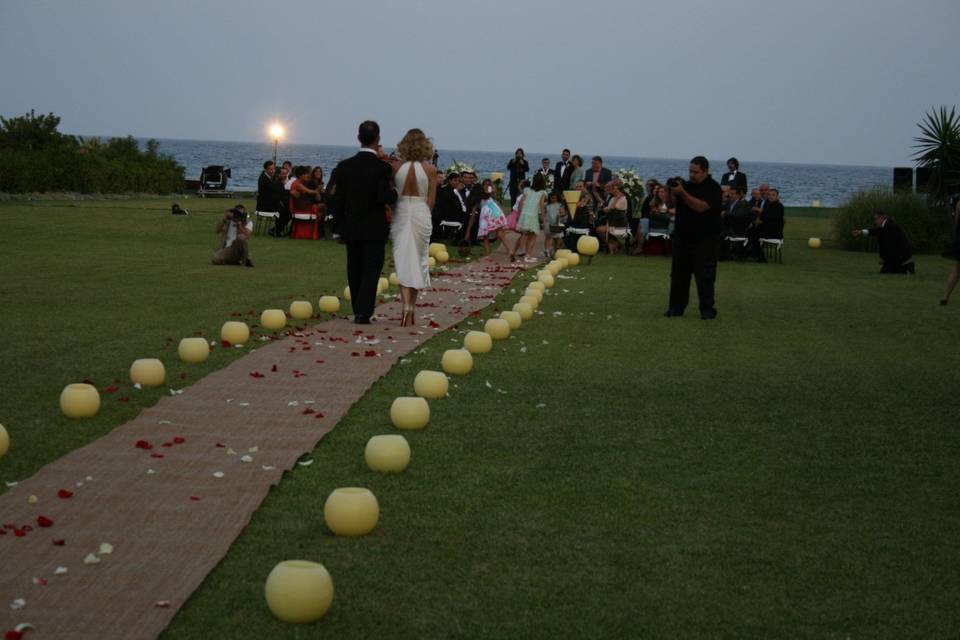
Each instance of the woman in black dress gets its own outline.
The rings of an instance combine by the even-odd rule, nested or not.
[[[509,172],[509,191],[511,198],[511,203],[515,202],[521,191],[520,184],[526,177],[528,171],[529,173],[529,165],[525,157],[524,149],[518,148],[515,153],[515,157],[507,163],[507,168]]]

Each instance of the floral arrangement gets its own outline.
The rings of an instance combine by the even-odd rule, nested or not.
[[[634,169],[619,169],[613,173],[613,177],[620,180],[623,184],[624,192],[633,203],[635,208],[638,208],[644,197],[645,193],[643,179]]]
[[[445,175],[448,176],[452,173],[471,173],[476,174],[474,167],[465,163],[458,161],[454,159],[453,163],[449,166],[445,172]]]

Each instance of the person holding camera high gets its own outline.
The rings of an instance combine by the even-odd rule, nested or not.
[[[673,251],[669,305],[664,317],[677,317],[682,316],[689,301],[689,292],[691,275],[696,280],[701,320],[716,319],[715,296],[715,284],[721,232],[722,193],[719,185],[708,173],[709,163],[704,156],[696,156],[689,162],[689,182],[679,178],[671,178],[666,183],[676,199],[676,216],[673,237]]]
[[[249,257],[249,241],[253,231],[253,223],[249,218],[247,211],[241,203],[225,211],[224,216],[218,222],[216,226],[216,233],[220,234],[222,239],[220,248],[214,253],[212,261],[214,265],[243,265],[249,267],[254,267],[254,263]]]

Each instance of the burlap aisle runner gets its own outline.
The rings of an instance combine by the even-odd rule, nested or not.
[[[360,327],[343,318],[316,325],[281,340],[257,345],[255,351],[171,397],[167,397],[102,438],[55,461],[0,497],[0,567],[0,634],[26,621],[36,626],[31,638],[155,638],[228,550],[272,486],[331,429],[368,388],[405,355],[442,330],[489,305],[520,269],[488,259],[455,268],[434,280],[434,290],[422,296],[415,328],[399,328],[400,303],[394,302],[377,307],[380,322]],[[112,553],[101,553],[102,542],[113,546]],[[84,563],[92,552],[100,563]]]

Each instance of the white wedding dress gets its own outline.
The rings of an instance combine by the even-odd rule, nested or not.
[[[429,180],[420,162],[408,162],[402,164],[394,177],[395,187],[400,195],[394,210],[390,231],[394,261],[399,283],[404,286],[416,289],[430,288],[429,262],[429,243],[432,230],[431,212],[427,204]],[[410,168],[414,168],[417,195],[403,195]]]

